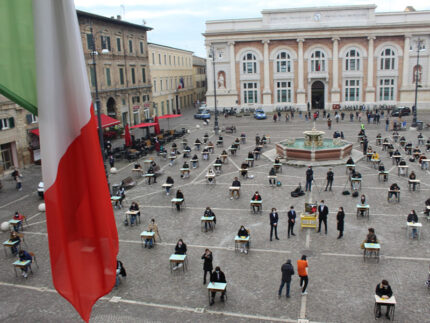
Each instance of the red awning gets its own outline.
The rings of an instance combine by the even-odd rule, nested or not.
[[[183,115],[179,114],[169,114],[167,115],[159,116],[158,119],[164,119],[175,118],[180,117]]]
[[[31,133],[35,135],[39,136],[39,129],[37,128],[35,129],[30,130],[30,134]]]
[[[157,123],[153,122],[155,123],[141,123],[137,125],[135,125],[131,127],[130,128],[130,129],[137,128],[142,128],[149,127],[157,125]]]
[[[111,117],[108,116],[104,114],[101,114],[101,120],[102,128],[104,128],[120,124],[120,121]]]

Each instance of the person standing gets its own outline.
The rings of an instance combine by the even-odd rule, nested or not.
[[[289,298],[290,296],[290,290],[291,278],[293,274],[294,276],[294,269],[291,263],[291,259],[288,259],[286,263],[282,265],[281,270],[282,274],[282,278],[280,288],[279,286],[278,296],[280,299],[282,291],[284,285],[286,285],[286,297]]]
[[[337,221],[337,230],[339,231],[339,235],[337,239],[339,239],[343,237],[344,225],[344,221],[345,215],[343,207],[339,207],[339,209],[336,217]]]
[[[305,295],[307,295],[306,288],[307,290],[308,280],[308,264],[306,255],[302,255],[301,259],[297,261],[297,268],[298,274],[300,278],[300,287],[302,287],[302,296]]]
[[[277,227],[279,220],[279,216],[277,212],[276,208],[272,208],[271,213],[269,214],[271,230],[270,231],[270,241],[272,241],[273,231],[275,231],[275,236],[276,240],[279,240],[277,231]]]
[[[305,191],[311,191],[311,189],[313,178],[313,173],[312,166],[309,166],[307,170],[306,171],[306,182]]]
[[[327,218],[329,211],[328,207],[324,204],[324,200],[321,200],[321,203],[319,207],[318,206],[319,218],[319,228],[317,232],[320,233],[321,229],[322,222],[324,223],[325,229],[325,234],[327,234]]]
[[[296,217],[296,213],[294,209],[294,206],[291,206],[290,209],[291,210],[287,213],[288,217],[288,238],[290,238],[290,234],[294,236],[295,236],[294,232],[293,231],[294,226]]]
[[[111,168],[113,168],[115,163],[115,160],[113,155],[111,153],[109,156],[109,163]]]
[[[363,155],[366,155],[367,153],[368,144],[368,140],[366,136],[363,139],[363,144],[362,142],[363,150]]]
[[[334,176],[334,171],[333,173],[332,168],[329,168],[329,171],[327,173],[327,182],[325,190],[326,192],[328,187],[330,192],[331,190],[332,192],[332,187]]]
[[[201,259],[205,260],[204,261],[203,265],[204,275],[203,280],[203,284],[206,284],[206,278],[208,272],[209,274],[209,278],[211,277],[211,273],[213,269],[213,263],[212,265],[213,260],[213,256],[211,251],[209,249],[205,249],[205,253],[202,255]]]
[[[219,266],[218,265],[213,273],[212,271],[211,277],[210,279],[211,283],[226,283],[226,281],[225,274],[221,271]],[[210,305],[213,305],[214,303],[215,296],[216,292],[212,291],[211,294],[211,298]],[[224,302],[225,293],[225,289],[221,294],[221,299],[220,297],[221,302]]]
[[[415,211],[416,210],[411,210],[411,211],[407,217],[407,222],[410,223],[418,223],[418,217]],[[418,237],[418,233],[416,228],[414,226],[412,229],[412,238],[414,239]]]

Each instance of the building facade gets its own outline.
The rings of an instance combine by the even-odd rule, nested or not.
[[[262,10],[262,18],[212,21],[206,21],[205,42],[208,54],[213,47],[215,54],[215,72],[212,67],[212,60],[207,61],[208,81],[207,103],[210,108],[214,106],[214,89],[211,80],[216,79],[217,107],[262,107],[267,110],[288,106],[304,109],[308,107],[326,109],[341,106],[354,106],[365,105],[370,107],[384,105],[413,106],[415,98],[415,82],[418,77],[418,109],[430,109],[430,11],[417,11],[409,7],[403,12],[376,13],[374,5],[323,7],[277,10]]]
[[[193,56],[191,51],[184,50],[158,44],[150,43],[148,45],[150,58],[149,63],[152,79],[152,89],[154,113],[158,116],[180,112],[182,110],[193,106],[193,96],[194,92],[193,77]]]
[[[206,101],[207,82],[206,77],[206,59],[197,56],[193,56],[193,76],[194,92],[193,101],[197,106],[198,104]]]
[[[121,16],[109,18],[81,11],[77,11],[83,47],[93,100],[95,103],[95,85],[97,80],[101,111],[111,117],[122,121],[123,125],[128,124],[132,125],[139,124],[153,115],[151,99],[152,99],[151,90],[152,86],[148,58],[147,32],[152,29],[146,26],[134,24],[121,20]],[[93,43],[97,54],[95,58],[96,64],[93,66]]]

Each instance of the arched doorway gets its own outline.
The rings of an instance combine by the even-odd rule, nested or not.
[[[109,117],[116,118],[116,104],[115,100],[111,97],[110,97],[107,102],[106,107],[107,105],[107,113]]]
[[[324,83],[320,81],[316,81],[312,84],[311,91],[311,98],[312,108],[315,109],[324,109],[324,104],[325,100],[324,95]]]

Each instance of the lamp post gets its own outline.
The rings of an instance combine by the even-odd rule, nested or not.
[[[417,61],[415,69],[415,76],[414,74],[415,82],[415,100],[413,108],[413,116],[412,127],[417,127],[417,106],[418,88],[421,86],[418,84],[419,78],[419,56],[421,49],[422,51],[421,44],[422,46],[422,41],[423,40],[419,39],[417,41]]]
[[[94,73],[95,98],[95,107],[97,115],[98,127],[98,132],[101,152],[102,154],[104,168],[109,190],[110,192],[110,186],[108,172],[106,166],[106,157],[104,151],[104,143],[102,125],[101,120],[100,97],[99,99],[98,87],[96,67],[96,60],[95,58],[98,54],[95,48],[95,42],[92,25],[90,29],[92,41],[92,49],[91,54]],[[103,54],[109,51],[106,49],[102,49]]]
[[[210,49],[210,53],[209,57],[212,56],[213,71],[213,75],[214,93],[214,112],[215,114],[214,131],[217,136],[219,133],[218,113],[217,107],[216,90],[216,85],[215,66],[215,50],[213,46],[212,45]]]

